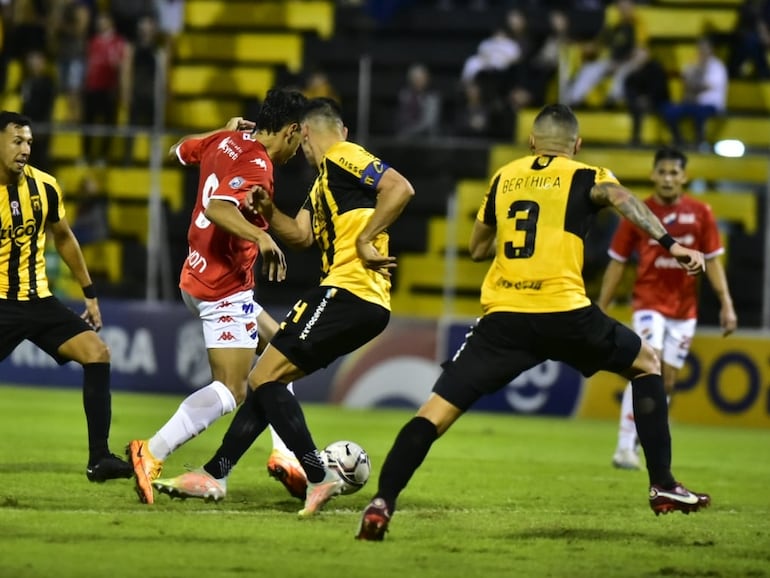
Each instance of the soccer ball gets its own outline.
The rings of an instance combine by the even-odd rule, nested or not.
[[[351,441],[343,440],[331,443],[324,449],[323,454],[327,466],[337,474],[345,483],[342,490],[342,494],[351,494],[357,492],[366,484],[371,472],[371,464],[367,453],[361,446]]]

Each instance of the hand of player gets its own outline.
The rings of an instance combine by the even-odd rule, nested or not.
[[[262,260],[262,274],[266,276],[269,280],[280,282],[285,279],[287,267],[284,253],[269,234],[263,232],[258,238],[257,242]]]
[[[268,221],[271,219],[274,205],[268,191],[259,185],[254,185],[248,192],[245,201],[246,206],[253,212],[261,214]]]
[[[87,298],[85,300],[86,310],[81,315],[81,317],[93,330],[98,332],[102,327],[102,320],[98,302],[96,298],[91,299]]]
[[[238,131],[253,130],[256,126],[255,122],[244,119],[241,117],[233,117],[227,122],[225,126],[225,130],[232,131]]]
[[[705,271],[705,260],[702,252],[686,248],[678,243],[675,243],[670,250],[671,255],[676,258],[680,265],[687,271],[688,275],[697,275]]]
[[[720,325],[723,337],[726,337],[735,331],[737,327],[737,317],[733,308],[730,304],[727,306],[723,305],[720,311]]]
[[[380,254],[371,242],[364,242],[357,239],[356,244],[357,253],[366,268],[371,269],[381,274],[387,278],[391,278],[391,272],[389,271],[397,266],[395,257]]]

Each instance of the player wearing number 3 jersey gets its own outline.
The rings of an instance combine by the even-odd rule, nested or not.
[[[481,288],[481,304],[484,313],[452,360],[446,362],[428,400],[401,430],[381,469],[377,494],[364,511],[356,538],[367,540],[383,540],[398,497],[429,452],[432,443],[483,395],[499,390],[524,371],[548,359],[566,362],[587,376],[604,369],[629,377],[632,383],[639,436],[646,455],[650,487],[650,505],[656,514],[673,510],[696,511],[710,502],[708,495],[692,493],[676,481],[671,471],[671,441],[668,424],[668,409],[659,366],[654,350],[631,330],[609,317],[587,299],[582,278],[583,246],[592,217],[604,206],[611,206],[663,245],[690,274],[698,274],[704,267],[703,253],[685,248],[671,238],[655,215],[606,169],[586,165],[573,159],[581,144],[576,117],[567,106],[546,106],[535,119],[530,138],[531,155],[511,162],[496,172],[476,218],[470,241],[470,254],[475,261],[495,256]],[[591,490],[589,501],[599,501],[598,487]]]
[[[277,323],[254,300],[254,267],[259,254],[262,259],[262,269],[269,279],[281,281],[285,274],[285,257],[267,231],[266,220],[252,212],[245,202],[246,194],[256,184],[273,194],[273,164],[284,164],[295,154],[300,144],[299,121],[306,99],[298,91],[274,89],[269,91],[254,122],[233,117],[223,129],[182,138],[169,152],[185,165],[198,165],[200,174],[198,192],[188,232],[189,252],[181,273],[180,286],[185,305],[200,318],[213,379],[211,383],[188,396],[168,422],[150,440],[131,440],[127,451],[133,464],[137,494],[143,503],[154,503],[152,482],[160,475],[163,462],[175,449],[204,430],[219,417],[232,411],[247,395],[246,379],[258,347],[263,348],[277,329]],[[306,481],[298,463],[278,437],[274,436],[274,446],[279,452],[272,457],[267,469],[282,481],[292,494],[303,497]],[[221,499],[225,493],[224,479],[202,480],[195,478],[195,486],[208,498]],[[285,479],[293,471],[297,473],[292,480]]]

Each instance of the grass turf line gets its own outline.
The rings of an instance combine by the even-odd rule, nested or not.
[[[437,444],[403,495],[385,543],[360,543],[353,540],[360,513],[376,487],[376,475],[396,433],[413,412],[398,410],[349,410],[333,406],[306,405],[306,416],[317,444],[322,446],[338,439],[354,439],[370,453],[374,470],[370,483],[359,493],[334,499],[317,519],[297,520],[298,502],[265,473],[271,438],[265,433],[230,476],[227,499],[219,505],[158,495],[154,507],[139,504],[128,479],[90,485],[84,475],[87,441],[79,391],[0,386],[0,577],[188,577],[193,574],[216,578],[274,575],[284,578],[349,574],[378,578],[397,576],[645,577],[650,576],[770,577],[770,494],[769,431],[673,425],[675,474],[689,487],[712,493],[714,507],[697,514],[655,517],[647,506],[646,473],[614,470],[609,464],[615,441],[615,422],[555,419],[474,413],[466,416]],[[179,396],[151,396],[117,392],[113,394],[112,450],[118,453],[130,438],[151,436],[177,408]],[[226,417],[170,456],[163,475],[177,475],[186,465],[199,466],[216,449],[231,417]]]

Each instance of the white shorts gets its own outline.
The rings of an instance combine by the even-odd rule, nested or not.
[[[662,361],[675,368],[680,369],[684,364],[690,348],[696,329],[697,319],[671,319],[654,310],[640,310],[633,313],[633,329],[642,339],[646,341],[655,349],[662,352]]]
[[[183,300],[187,307],[198,316],[202,323],[205,345],[207,349],[222,348],[241,348],[256,349],[259,339],[258,332],[257,317],[264,309],[254,301],[253,292],[249,290],[237,293],[216,301],[202,301],[181,290]]]

